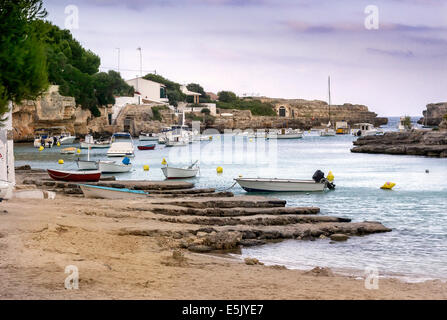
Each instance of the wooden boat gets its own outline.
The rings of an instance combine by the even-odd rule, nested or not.
[[[47,169],[47,171],[49,175],[52,179],[60,181],[75,182],[98,182],[101,176],[101,172],[99,171],[66,171]]]
[[[155,148],[155,144],[152,144],[148,145],[138,146],[138,150],[154,150]]]
[[[328,186],[324,181],[320,182],[316,182],[313,180],[284,179],[271,178],[238,178],[234,179],[245,191],[250,192],[310,192],[323,191]]]
[[[75,154],[77,150],[77,148],[73,147],[70,147],[62,149],[60,153],[63,154]]]
[[[112,161],[99,161],[99,171],[102,173],[122,173],[129,172],[132,168],[132,164],[116,163],[118,162]]]
[[[106,187],[90,185],[80,184],[80,187],[83,193],[86,198],[90,198],[113,199],[121,199],[142,198],[146,198],[149,194],[141,190],[132,190],[124,188],[123,189],[119,188]]]
[[[163,173],[167,179],[177,179],[192,178],[196,176],[200,168],[196,165],[198,161],[195,161],[194,163],[189,166],[185,168],[179,168],[171,167],[167,166],[162,168],[161,169]]]

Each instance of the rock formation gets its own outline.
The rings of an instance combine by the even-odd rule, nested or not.
[[[361,137],[354,142],[355,147],[351,149],[352,152],[365,153],[403,154],[404,155],[416,155],[434,157],[447,157],[447,132],[443,131],[412,130],[407,132],[388,132],[381,136],[369,136]]]
[[[389,119],[378,117],[375,112],[370,112],[366,106],[362,105],[345,104],[341,105],[332,105],[329,119],[329,107],[326,102],[316,100],[312,101],[299,99],[282,99],[260,98],[261,101],[272,103],[278,115],[274,117],[268,116],[253,116],[249,110],[238,110],[218,109],[219,114],[216,119],[213,127],[221,131],[226,128],[231,129],[246,129],[281,128],[285,127],[296,128],[307,130],[313,127],[319,127],[331,121],[333,125],[337,121],[347,121],[349,125],[357,123],[366,122],[379,126],[387,123]],[[227,115],[232,113],[232,116]]]
[[[447,115],[447,102],[442,102],[444,103],[435,103],[429,104],[426,106],[426,110],[423,111],[423,117],[417,123],[422,124],[430,126],[438,126],[442,122],[444,115]]]

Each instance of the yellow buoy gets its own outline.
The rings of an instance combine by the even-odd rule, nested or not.
[[[60,144],[61,145],[59,141],[57,143],[58,148],[59,146],[60,148]]]
[[[253,142],[253,138],[252,140],[250,137],[249,142]]]
[[[167,163],[166,159],[164,158],[163,158],[161,163],[162,165],[166,165]]]
[[[333,171],[329,171],[328,175],[327,176],[327,181],[328,179],[331,183],[334,179],[334,176],[332,172]]]
[[[79,155],[81,153],[81,149],[77,149],[76,153],[77,152]]]
[[[237,177],[242,178],[243,176],[241,174]]]
[[[43,145],[42,147],[41,145],[39,148],[39,151],[43,151],[44,149]]]
[[[211,136],[209,136],[209,140],[213,140],[213,137]]]
[[[144,171],[149,171],[149,165],[144,165],[143,167]]]
[[[219,174],[223,173],[223,168],[219,166],[219,167],[216,168],[217,173]]]
[[[58,162],[60,164],[64,164],[64,160],[63,159],[59,159]]]
[[[381,188],[381,189],[385,189],[390,190],[396,185],[396,183],[390,182],[386,182]]]

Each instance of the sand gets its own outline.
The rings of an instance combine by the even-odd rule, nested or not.
[[[172,238],[158,235],[146,236],[120,235],[120,230],[143,225],[158,229],[182,230],[187,227],[181,223],[172,223],[158,220],[154,214],[129,213],[126,208],[131,205],[138,206],[140,200],[125,202],[121,200],[97,200],[69,197],[58,195],[56,200],[11,200],[0,204],[0,299],[447,299],[447,284],[440,281],[429,281],[421,283],[405,283],[397,279],[380,279],[378,290],[366,290],[364,280],[324,272],[316,273],[257,265],[247,265],[241,260],[222,255],[206,255],[175,249]],[[79,290],[66,290],[64,285],[67,275],[64,271],[67,265],[75,265],[79,271]]]

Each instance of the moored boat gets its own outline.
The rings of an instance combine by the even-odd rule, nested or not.
[[[170,167],[168,166],[161,168],[161,169],[163,173],[167,179],[177,179],[188,178],[192,178],[196,176],[200,168],[196,165],[198,161],[193,162],[190,166],[183,168]]]
[[[123,132],[119,133],[115,133],[112,137],[112,143],[108,151],[107,152],[107,156],[110,157],[122,157],[126,156],[129,157],[133,157],[134,155],[134,147],[132,137],[129,132]]]
[[[102,149],[109,148],[110,146],[110,140],[104,140],[106,141],[100,140],[96,140],[90,135],[86,135],[85,138],[85,140],[80,142],[80,148],[83,149]]]
[[[52,179],[60,181],[73,182],[98,182],[101,176],[101,172],[99,171],[63,171],[59,170],[47,169],[47,171],[49,175]]]
[[[129,172],[132,168],[132,164],[130,163],[120,163],[113,161],[99,161],[98,166],[99,164],[99,171],[102,173],[122,173]]]
[[[278,131],[271,131],[266,135],[266,139],[300,139],[303,137],[303,133],[299,130],[287,129],[284,128]]]
[[[60,151],[61,154],[75,154],[77,150],[77,148],[73,147],[67,147],[69,148],[65,148]]]
[[[80,187],[83,193],[86,198],[91,198],[114,199],[122,199],[141,198],[145,198],[149,194],[141,190],[132,190],[125,188],[117,188],[98,186],[93,185],[79,184]]]
[[[139,138],[140,141],[158,141],[159,137],[159,135],[154,133],[142,133],[144,132],[140,133]]]
[[[79,169],[80,170],[98,170],[99,166],[97,161],[85,160],[81,160],[79,158],[76,162]]]
[[[138,149],[141,150],[154,150],[155,148],[155,144],[152,144],[148,145],[138,146]]]

